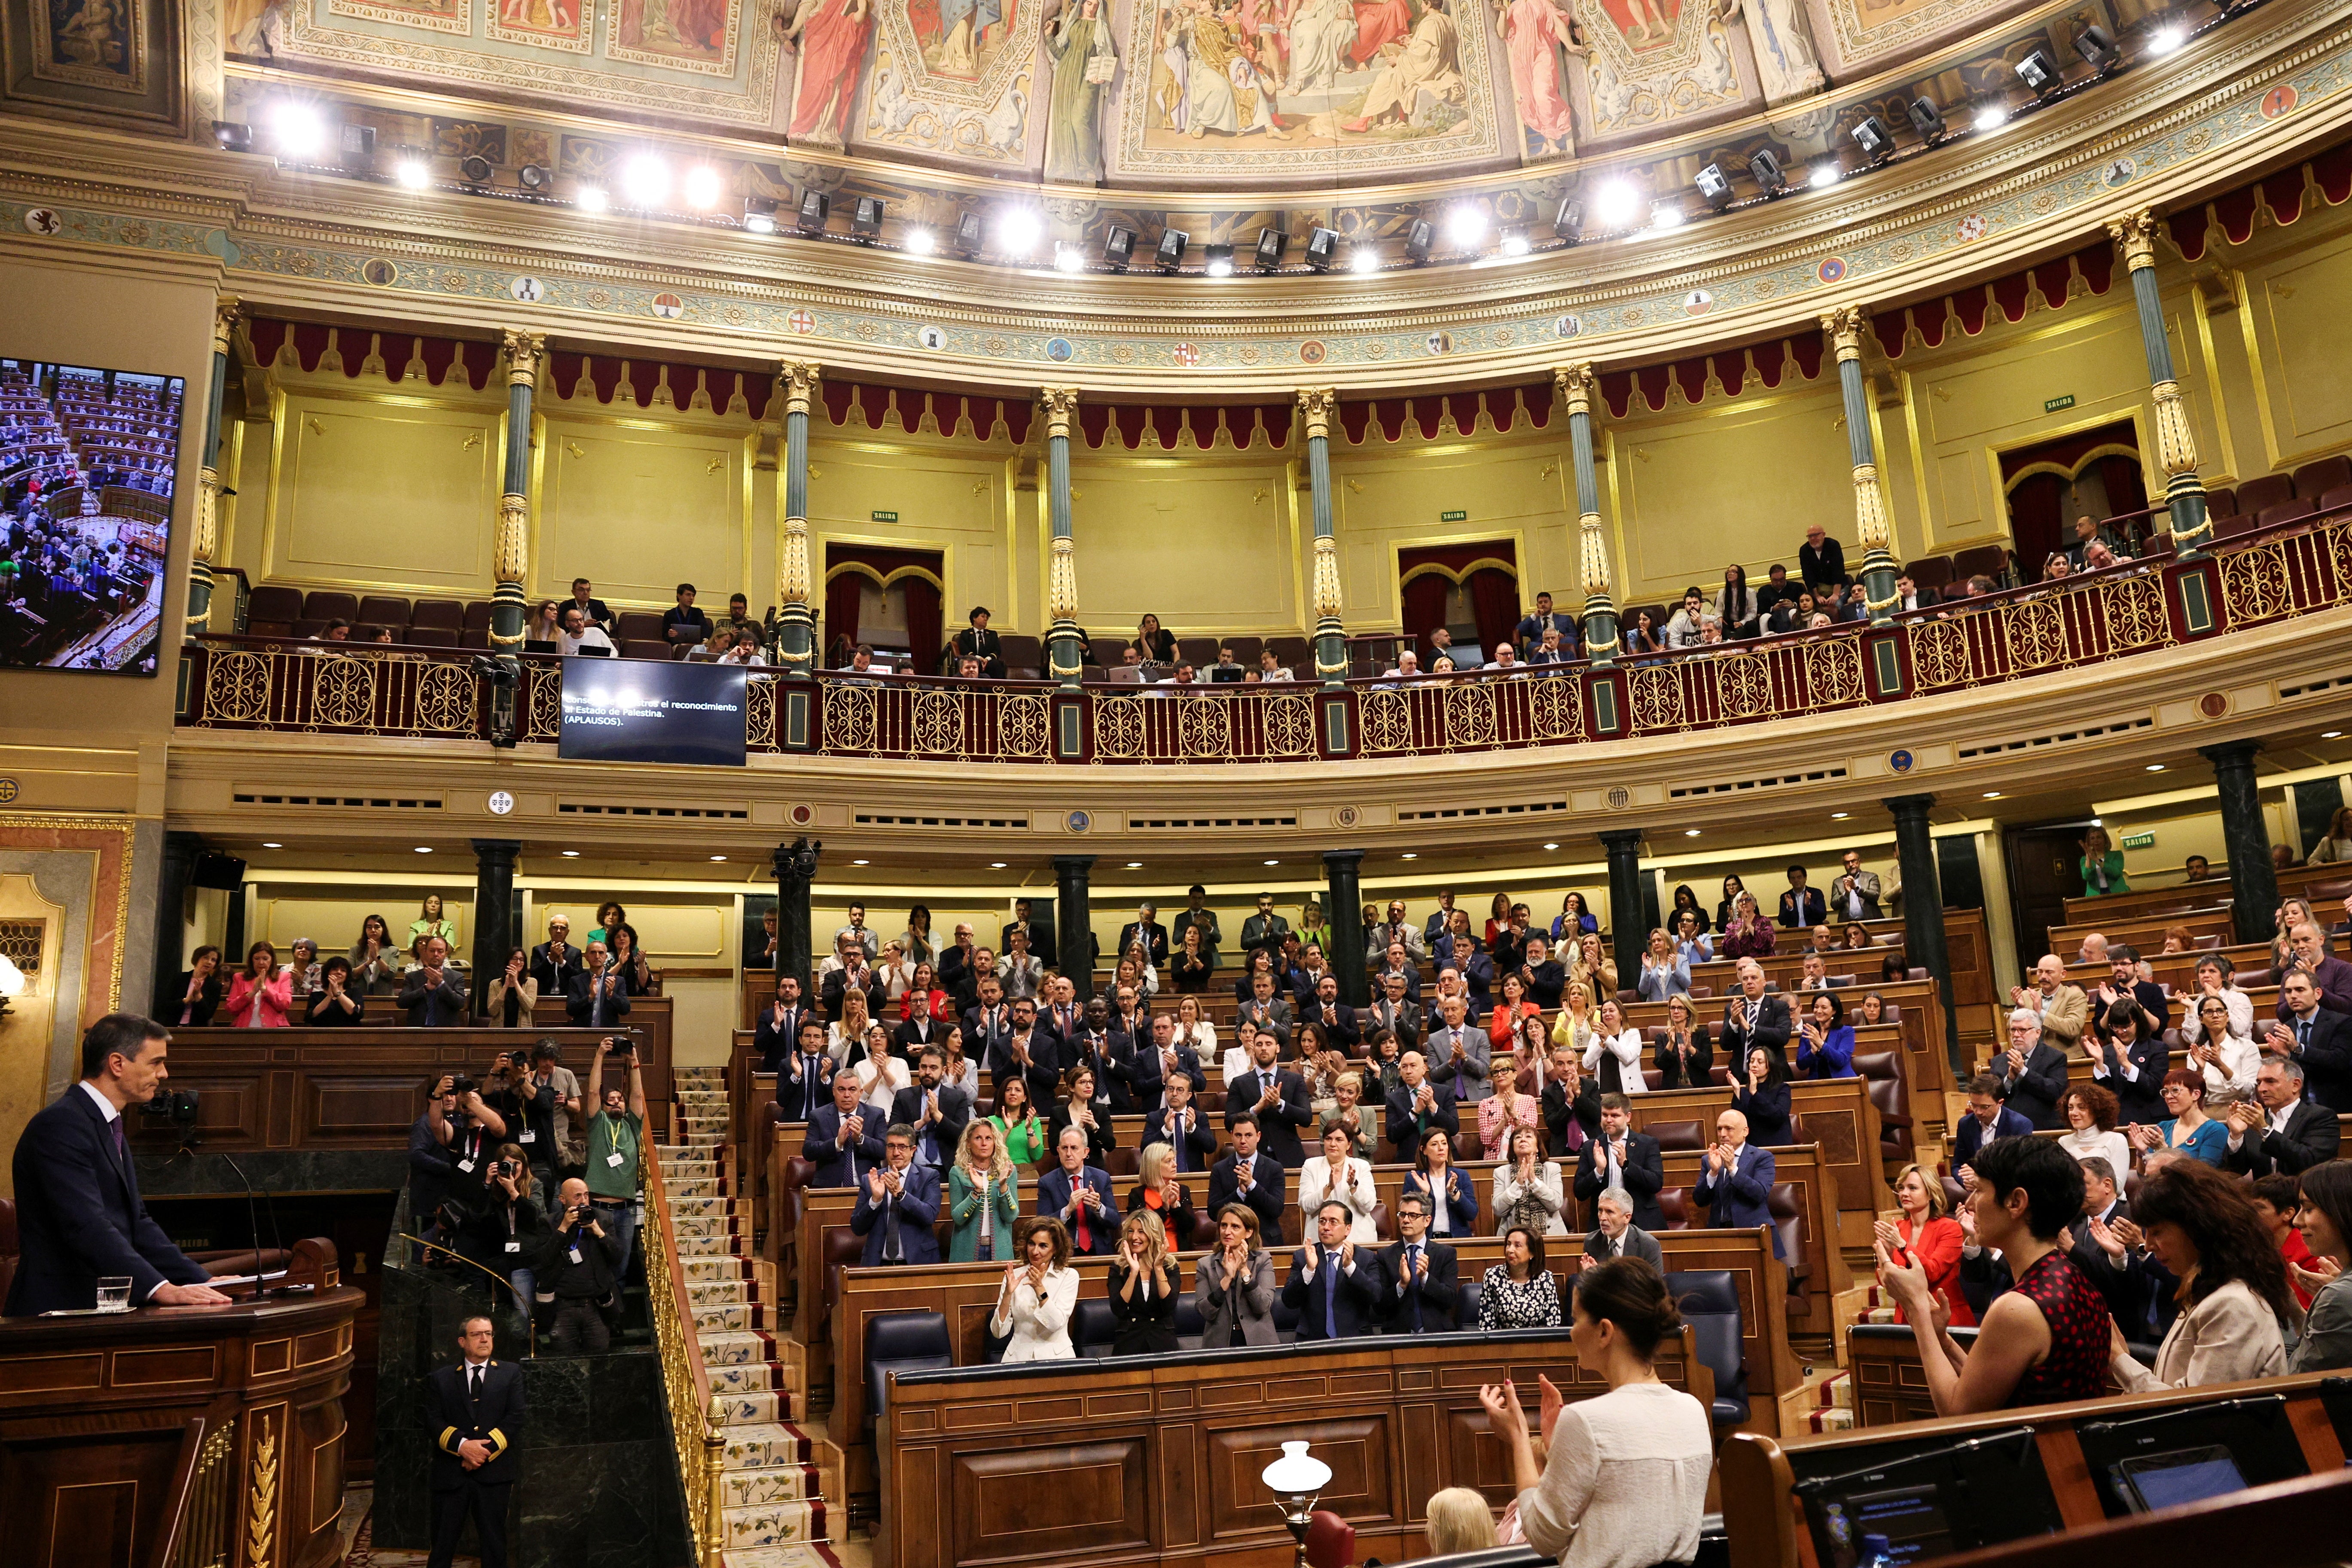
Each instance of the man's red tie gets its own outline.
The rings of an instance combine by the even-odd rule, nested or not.
[[[1090,1229],[1087,1222],[1088,1208],[1084,1200],[1085,1186],[1082,1178],[1077,1185],[1078,1201],[1076,1213],[1076,1240],[1077,1250],[1082,1254],[1091,1253]]]

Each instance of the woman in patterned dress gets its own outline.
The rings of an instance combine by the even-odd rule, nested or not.
[[[1559,1289],[1554,1276],[1546,1268],[1542,1238],[1526,1226],[1513,1226],[1504,1237],[1504,1262],[1488,1267],[1482,1278],[1478,1306],[1479,1327],[1483,1331],[1561,1326],[1563,1321]]]

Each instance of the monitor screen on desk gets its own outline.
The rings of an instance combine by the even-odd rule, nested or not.
[[[2037,1448],[2030,1440],[2000,1440],[1990,1435],[1979,1446],[1965,1449],[1942,1437],[1794,1450],[1790,1456],[1821,1568],[1856,1568],[1864,1559],[1864,1537],[1885,1537],[1887,1553],[1896,1563],[1922,1563],[1977,1548],[2060,1532],[2064,1523]]]
[[[2127,1490],[2139,1511],[2148,1511],[2207,1500],[2246,1489],[2246,1480],[2228,1449],[2208,1446],[2160,1453],[2125,1460],[2113,1467],[2116,1481]]]

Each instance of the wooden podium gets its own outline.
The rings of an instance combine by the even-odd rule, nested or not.
[[[341,1285],[330,1244],[310,1239],[295,1246],[288,1278],[307,1291],[240,1301],[226,1309],[152,1308],[119,1315],[0,1320],[0,1557],[15,1568],[316,1568],[337,1559],[342,1493],[343,1396],[349,1386],[355,1319],[363,1292]]]

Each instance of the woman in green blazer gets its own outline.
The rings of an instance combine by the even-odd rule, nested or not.
[[[2086,897],[2103,896],[2131,890],[2124,874],[2124,857],[2121,851],[2110,847],[2109,837],[2103,826],[2092,826],[2079,842],[2083,852],[2079,866]]]
[[[992,1262],[1013,1258],[1012,1226],[1020,1215],[1016,1173],[1004,1152],[997,1128],[992,1121],[976,1119],[967,1122],[948,1182],[952,1228],[949,1262]]]
[[[1044,1120],[1038,1115],[1031,1102],[1025,1079],[1019,1076],[1009,1076],[998,1091],[995,1113],[987,1119],[995,1128],[1004,1157],[1013,1163],[1038,1164],[1050,1160]]]

